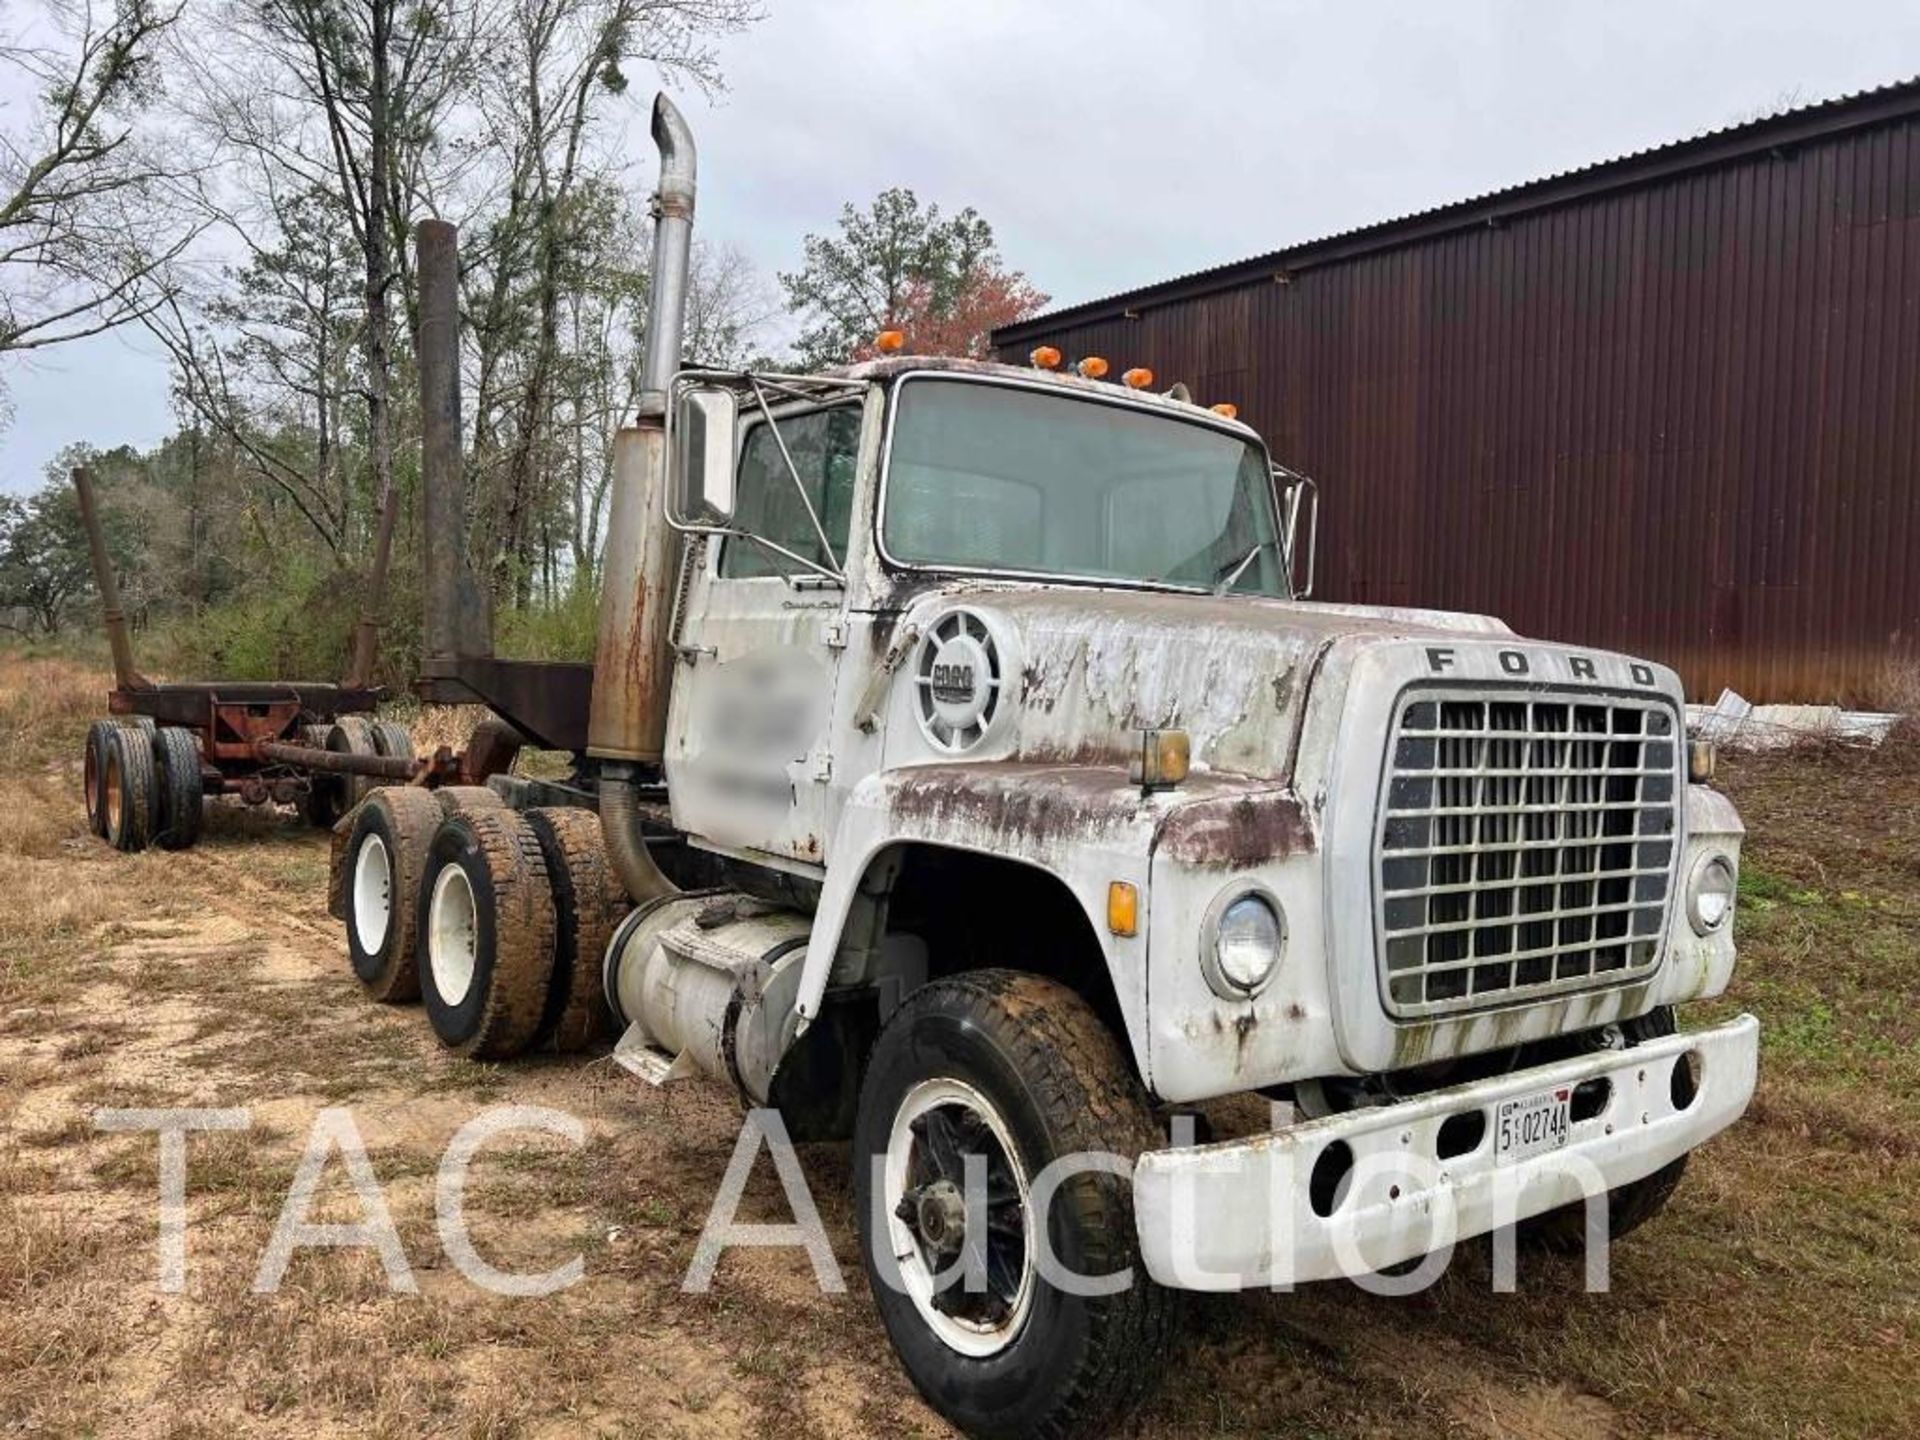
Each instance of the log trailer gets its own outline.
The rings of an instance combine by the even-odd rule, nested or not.
[[[688,128],[664,96],[655,103],[654,293],[637,421],[619,433],[598,642],[569,779],[453,792],[379,788],[337,826],[333,898],[358,976],[382,1000],[419,997],[443,1043],[482,1058],[614,1036],[614,1058],[653,1085],[704,1075],[779,1113],[793,1138],[851,1140],[861,1248],[882,1322],[918,1389],[969,1435],[1102,1434],[1145,1396],[1162,1367],[1182,1291],[1276,1286],[1403,1266],[1437,1246],[1513,1223],[1550,1245],[1580,1237],[1586,1195],[1619,1235],[1665,1205],[1693,1149],[1741,1115],[1756,1083],[1756,1021],[1681,1032],[1674,1011],[1728,986],[1742,824],[1684,731],[1680,682],[1662,665],[1521,636],[1487,616],[1310,602],[1315,496],[1230,409],[1042,349],[1027,368],[900,353],[813,376],[683,369],[679,350],[696,171]],[[1169,1117],[1246,1093],[1283,1102],[1272,1125],[1200,1144]],[[427,466],[443,526],[460,525],[457,452]],[[459,399],[443,354],[441,408]]]

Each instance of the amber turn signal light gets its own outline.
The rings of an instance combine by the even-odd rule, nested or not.
[[[875,339],[875,349],[884,354],[892,354],[901,350],[905,343],[905,336],[903,331],[896,329],[889,329],[879,332]]]
[[[1110,368],[1108,362],[1100,356],[1089,356],[1080,360],[1075,368],[1083,378],[1094,380],[1104,378]]]
[[[1187,778],[1190,768],[1190,738],[1187,731],[1172,729],[1145,729],[1140,732],[1142,742],[1139,754],[1130,765],[1130,779],[1146,790],[1164,789],[1179,785]]]
[[[1057,369],[1062,362],[1062,354],[1057,348],[1049,345],[1036,346],[1030,353],[1030,362],[1033,367],[1048,370]]]
[[[1107,921],[1110,933],[1125,938],[1137,936],[1138,930],[1138,889],[1133,884],[1122,881],[1114,881],[1109,884],[1107,907]]]
[[[1122,380],[1127,387],[1135,389],[1143,389],[1153,385],[1154,375],[1150,368],[1142,367],[1132,367],[1123,373]]]

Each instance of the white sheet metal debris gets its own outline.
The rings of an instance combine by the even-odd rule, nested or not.
[[[1713,706],[1688,705],[1687,722],[1690,734],[1731,749],[1769,750],[1833,740],[1877,747],[1902,717],[1891,713],[1845,711],[1836,705],[1774,704],[1756,706],[1731,689],[1724,690]]]

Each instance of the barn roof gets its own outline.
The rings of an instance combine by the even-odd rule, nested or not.
[[[1876,88],[1805,105],[1754,121],[1721,128],[1542,178],[1187,274],[1139,288],[1049,311],[993,332],[994,347],[1014,347],[1059,330],[1248,284],[1287,278],[1299,271],[1480,226],[1497,226],[1533,211],[1633,188],[1765,154],[1784,153],[1813,140],[1920,115],[1920,76]]]

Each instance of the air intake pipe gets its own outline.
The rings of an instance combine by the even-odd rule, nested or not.
[[[675,891],[649,855],[639,821],[637,787],[643,773],[662,762],[673,665],[668,633],[679,548],[665,518],[668,475],[665,425],[672,377],[680,367],[696,183],[696,154],[690,130],[677,110],[664,94],[656,96],[651,131],[660,156],[660,178],[651,206],[654,221],[649,310],[637,421],[616,436],[613,492],[605,553],[587,752],[601,761],[600,813],[609,855],[628,893],[637,903]]]

